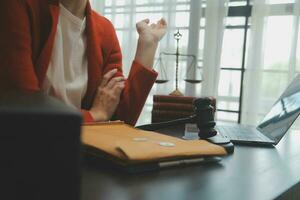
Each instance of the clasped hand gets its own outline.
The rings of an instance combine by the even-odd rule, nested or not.
[[[119,103],[120,99],[121,93],[125,86],[125,78],[123,77],[112,77],[116,74],[117,70],[118,69],[113,69],[105,74],[95,96],[93,104],[91,109],[90,112],[93,117],[95,121],[106,121],[110,120],[116,109]]]

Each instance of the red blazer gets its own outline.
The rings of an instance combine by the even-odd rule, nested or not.
[[[59,0],[0,0],[0,89],[14,89],[26,91],[37,91],[41,89],[49,64],[57,28],[59,13]],[[88,2],[86,10],[87,26],[86,25],[87,43],[88,71],[88,86],[86,94],[82,102],[82,112],[86,122],[94,121],[88,111],[91,107],[98,86],[106,72],[114,68],[118,68],[118,76],[122,75],[122,56],[115,30],[110,21],[94,12]],[[134,125],[137,120],[149,93],[157,76],[157,73],[142,66],[138,62],[134,61],[117,109],[115,115],[116,118],[124,121],[129,124]]]

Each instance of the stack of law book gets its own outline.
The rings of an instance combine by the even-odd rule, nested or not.
[[[183,96],[161,95],[154,95],[153,98],[152,120],[152,123],[162,122],[181,118],[187,117],[193,114],[194,114],[194,108],[193,101],[198,97]],[[216,102],[214,97],[208,97],[212,99],[212,105],[215,111],[216,106]]]

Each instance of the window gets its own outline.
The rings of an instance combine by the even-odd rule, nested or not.
[[[274,102],[279,96],[289,82],[292,74],[300,71],[299,63],[299,47],[296,52],[296,62],[294,67],[290,59],[293,43],[292,45],[294,30],[293,28],[295,21],[293,10],[295,0],[270,0],[267,5],[269,10],[264,25],[264,31],[263,58],[262,72],[260,74],[262,80],[258,96],[260,97],[258,113],[261,117],[267,112]],[[249,46],[249,42],[251,25],[251,17],[252,1],[231,0],[229,14],[227,20],[227,27],[224,36],[221,63],[221,73],[218,94],[218,106],[217,118],[222,120],[237,121],[241,121],[241,104],[244,100],[240,97],[244,90],[241,86],[243,79],[243,71],[247,69],[247,50]],[[297,41],[296,48],[300,46],[300,42],[296,40]],[[298,30],[297,34],[299,39],[300,34]],[[249,18],[246,24],[247,15]]]
[[[180,53],[187,54],[196,41],[197,57],[197,70],[196,74],[200,79],[203,68],[204,46],[206,36],[205,30],[206,24],[205,13],[207,0],[202,0],[196,14],[193,10],[192,5],[200,1],[182,0],[107,0],[103,1],[93,1],[91,2],[99,8],[102,3],[102,14],[109,18],[115,26],[122,49],[123,55],[124,73],[128,76],[129,68],[134,57],[136,46],[137,35],[135,29],[135,23],[145,18],[155,21],[163,17],[169,22],[169,31],[165,37],[161,42],[156,55],[156,62],[159,57],[159,52],[167,52],[171,53],[176,51],[176,42],[173,35],[178,29],[183,36],[180,42]],[[249,46],[251,23],[252,0],[230,0],[228,16],[226,20],[226,27],[223,37],[223,42],[220,66],[220,79],[218,87],[217,102],[217,111],[216,116],[218,120],[222,120],[240,122],[242,109],[242,100],[243,89],[241,86],[244,80],[244,73],[247,68],[247,50]],[[298,47],[295,55],[297,59],[293,70],[289,66],[290,47],[292,42],[291,37],[294,33],[292,27],[293,19],[293,6],[296,0],[269,0],[270,14],[267,18],[268,27],[265,31],[266,39],[264,48],[265,52],[262,71],[261,95],[264,99],[261,114],[263,115],[270,106],[269,104],[276,98],[288,82],[290,77],[288,74],[300,71],[300,51]],[[173,91],[175,87],[175,58],[166,56],[164,59],[168,77],[162,77],[169,80],[165,85],[155,84],[151,93],[147,101],[140,121],[144,123],[148,123],[150,118],[150,114],[152,107],[152,94],[167,94]],[[183,80],[189,75],[187,68],[188,59],[183,57],[179,61],[179,89],[183,92],[188,92],[187,88],[192,88],[197,96],[201,95],[202,84],[191,85]],[[198,13],[200,12],[198,23],[190,24]],[[189,39],[191,33],[198,33]],[[281,30],[285,30],[280,34],[274,34]],[[296,41],[300,47],[300,39]],[[272,80],[276,77],[276,83]],[[299,30],[296,35],[300,36]]]
[[[241,92],[241,84],[243,76],[243,70],[245,69],[246,49],[247,40],[249,32],[251,7],[250,2],[245,0],[231,0],[229,3],[229,12],[228,16],[226,20],[226,27],[223,38],[223,43],[220,70],[221,68],[220,77],[218,90],[217,103],[217,111],[216,116],[218,120],[240,122],[240,113],[241,109],[240,106],[242,99],[240,98]]]

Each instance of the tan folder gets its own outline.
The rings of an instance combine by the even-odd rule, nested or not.
[[[179,158],[191,158],[215,156],[224,156],[228,154],[222,146],[215,145],[204,140],[196,140],[190,141],[177,138],[150,131],[143,131],[130,126],[122,122],[114,122],[112,123],[103,123],[87,125],[83,125],[82,130],[82,142],[87,147],[87,151],[91,151],[91,153],[96,154],[98,149],[100,154],[100,152],[104,152],[109,155],[117,159],[132,163],[146,162],[172,159]]]

